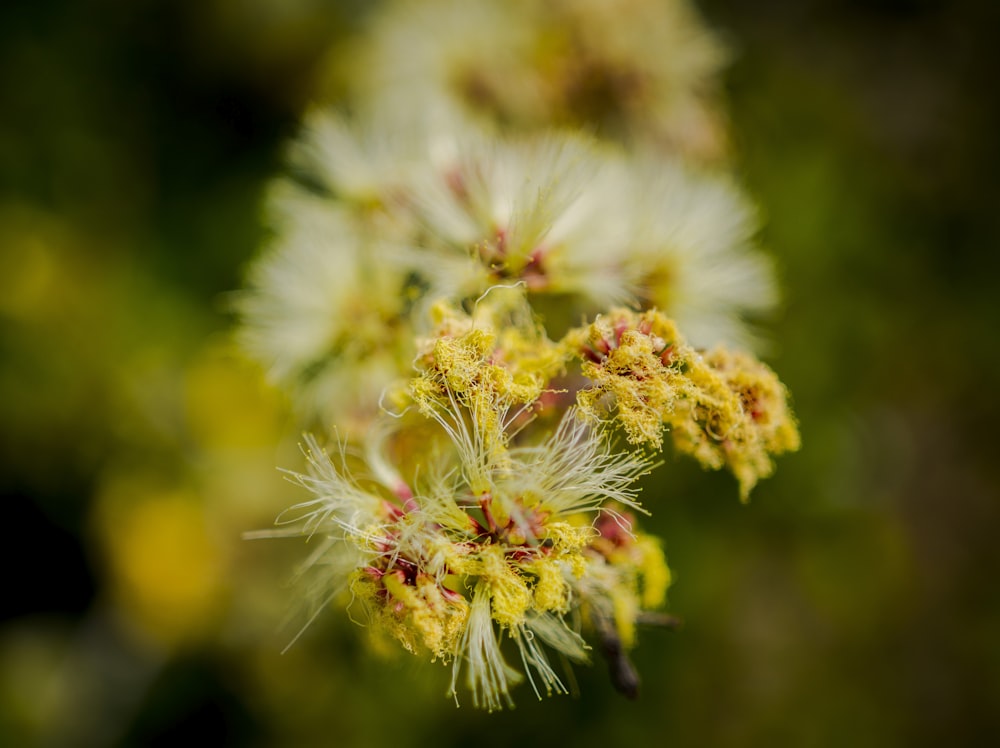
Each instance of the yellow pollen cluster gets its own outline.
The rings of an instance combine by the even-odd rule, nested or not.
[[[533,595],[526,579],[516,571],[508,561],[502,547],[490,545],[483,548],[479,555],[481,566],[480,577],[489,587],[491,598],[493,619],[502,626],[513,628],[523,623],[526,615],[532,604]]]
[[[437,303],[431,311],[436,323],[434,334],[423,342],[417,365],[424,371],[411,385],[411,391],[419,404],[423,398],[441,398],[447,395],[442,389],[447,387],[465,406],[474,401],[492,405],[534,402],[540,395],[548,382],[564,368],[563,350],[552,343],[530,320],[530,313],[518,307],[509,312],[502,304],[506,300],[501,298],[496,309],[486,306],[476,312],[488,322],[477,326],[472,318],[444,303]],[[506,313],[511,319],[502,319]]]
[[[676,450],[694,457],[702,466],[713,469],[729,468],[739,482],[741,499],[746,500],[756,481],[773,473],[772,455],[795,450],[800,445],[797,427],[787,403],[787,392],[771,369],[748,354],[720,348],[701,355],[683,340],[672,321],[653,309],[640,314],[618,308],[587,327],[571,331],[561,343],[583,359],[582,372],[593,384],[579,391],[576,399],[583,413],[597,419],[605,412],[612,412],[630,443],[660,449],[664,430],[669,430]]]
[[[434,578],[426,574],[418,574],[414,584],[408,584],[392,572],[384,574],[379,581],[363,571],[358,571],[352,586],[354,593],[368,602],[374,623],[395,637],[409,652],[429,651],[434,659],[448,660],[453,656],[469,615],[469,604],[459,595],[447,595]],[[379,599],[379,595],[389,594],[388,600]]]
[[[775,471],[772,456],[797,450],[800,444],[798,428],[787,402],[787,390],[771,369],[748,354],[730,351],[720,347],[705,354],[689,372],[698,395],[684,401],[671,421],[673,441],[679,451],[692,455],[704,466],[716,469],[727,467],[739,483],[741,500],[746,501],[759,479],[768,477]]]
[[[552,611],[562,613],[567,611],[569,601],[568,588],[561,567],[558,562],[550,558],[541,558],[536,561],[525,566],[525,570],[537,576],[533,591],[535,609],[542,611]]]

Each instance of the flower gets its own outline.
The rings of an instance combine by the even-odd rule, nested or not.
[[[567,691],[549,657],[587,662],[593,642],[608,661],[614,685],[628,697],[637,694],[639,677],[629,658],[640,626],[664,605],[671,577],[660,540],[638,529],[639,479],[652,469],[665,440],[709,469],[729,468],[745,501],[756,482],[774,471],[774,456],[798,448],[799,436],[786,389],[768,367],[740,349],[760,342],[754,325],[777,304],[773,267],[754,242],[756,211],[718,166],[726,144],[714,91],[724,52],[684,0],[388,1],[374,11],[365,39],[343,45],[340,63],[351,62],[344,112],[315,109],[289,152],[289,176],[274,183],[268,201],[271,238],[236,302],[242,345],[287,393],[311,427],[337,425],[333,456],[306,436],[307,472],[288,475],[312,496],[281,515],[273,534],[307,536],[314,547],[301,569],[312,614],[346,593],[372,626],[410,652],[449,665],[455,701],[464,683],[474,705],[491,711],[512,705],[512,687],[527,678],[537,696]]]
[[[553,126],[581,126],[622,142],[650,141],[665,149],[699,159],[716,160],[725,151],[725,134],[716,99],[717,77],[726,57],[722,44],[703,25],[686,0],[657,1],[567,0],[482,0],[472,3],[449,0],[428,0],[424,2],[389,2],[374,14],[363,43],[350,46],[340,65],[351,72],[346,83],[358,100],[375,99],[408,112],[427,107],[442,108],[503,123],[512,129],[542,129]]]
[[[412,187],[417,218],[427,231],[421,245],[433,253],[464,259],[468,268],[463,291],[467,296],[476,297],[495,285],[520,281],[533,293],[578,293],[578,276],[572,272],[560,272],[563,256],[572,261],[573,247],[552,246],[548,236],[558,221],[574,213],[575,205],[602,167],[599,152],[588,138],[561,132],[543,135],[516,138],[483,134],[458,140],[452,159],[416,177]]]
[[[671,316],[695,345],[706,348],[721,343],[746,347],[760,343],[753,325],[777,305],[778,297],[771,260],[752,243],[758,224],[754,207],[728,177],[699,172],[675,160],[648,158],[638,154],[630,166],[631,181],[621,210],[631,225],[631,240],[621,260],[625,279],[643,308],[658,308]]]
[[[325,421],[332,418],[368,422],[384,387],[406,370],[413,350],[413,334],[409,313],[420,290],[411,269],[417,262],[405,249],[374,239],[340,207],[291,183],[279,183],[271,194],[273,238],[268,251],[250,269],[247,288],[238,295],[234,305],[242,321],[238,334],[242,347],[267,369],[270,379],[290,393],[298,409],[309,419]]]
[[[486,135],[457,139],[452,157],[415,174],[412,188],[415,219],[426,229],[419,245],[452,269],[451,292],[474,298],[496,284],[523,281],[534,304],[544,305],[546,296],[563,305],[562,316],[590,315],[617,305],[661,309],[673,316],[697,345],[705,347],[720,343],[748,346],[759,342],[753,325],[777,304],[773,267],[753,242],[757,222],[750,203],[727,178],[699,172],[670,157],[647,151],[633,157],[586,138],[558,131],[519,137]]]
[[[729,468],[739,482],[741,499],[745,500],[758,480],[774,472],[772,456],[799,449],[799,434],[788,404],[788,393],[772,370],[747,353],[736,353],[720,347],[703,355],[690,346],[671,321],[655,309],[639,314],[626,309],[614,309],[587,327],[570,331],[561,344],[583,360],[582,373],[592,382],[577,393],[578,404],[588,416],[597,420],[608,410],[623,428],[630,443],[660,448],[664,430],[670,432],[676,450],[694,456],[702,466],[712,469]]]
[[[295,524],[291,531],[324,539],[306,564],[321,577],[317,588],[337,591],[348,588],[367,610],[370,623],[396,638],[408,650],[453,664],[452,691],[455,695],[463,673],[475,705],[492,710],[511,704],[509,688],[524,676],[503,658],[499,644],[505,636],[515,642],[526,674],[538,695],[567,690],[549,664],[546,647],[578,662],[587,660],[587,647],[566,618],[585,601],[617,595],[615,577],[595,561],[593,541],[602,534],[593,525],[598,518],[614,517],[626,523],[617,507],[641,512],[635,482],[653,466],[643,454],[614,451],[603,434],[568,409],[553,432],[528,438],[523,424],[503,415],[512,404],[532,405],[539,396],[518,390],[502,364],[493,363],[494,331],[474,326],[456,339],[444,334],[433,347],[429,362],[413,380],[422,412],[438,427],[437,460],[420,463],[424,470],[391,464],[384,452],[393,436],[390,429],[379,434],[373,452],[354,466],[342,446],[336,463],[308,436],[306,443],[310,472],[291,476],[315,497],[291,509],[279,521]],[[635,574],[620,572],[620,584],[635,589]],[[603,581],[587,582],[591,574],[603,574]],[[371,475],[364,485],[351,475]],[[620,625],[634,626],[634,618]]]

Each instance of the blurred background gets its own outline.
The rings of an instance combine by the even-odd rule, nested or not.
[[[699,7],[736,53],[725,80],[738,175],[767,217],[761,240],[778,260],[786,299],[769,360],[792,390],[805,444],[741,506],[731,478],[672,463],[645,490],[658,504],[649,528],[663,537],[675,577],[669,606],[685,622],[680,632],[644,631],[635,658],[643,677],[642,698],[630,703],[614,693],[601,662],[576,671],[581,696],[537,701],[521,686],[515,711],[489,716],[444,700],[448,671],[404,655],[370,656],[363,631],[339,612],[325,614],[286,655],[280,653],[300,624],[283,625],[301,541],[244,541],[241,533],[266,526],[298,496],[273,466],[299,467],[293,422],[284,404],[230,348],[228,301],[261,237],[259,205],[265,182],[282,167],[282,148],[314,91],[323,89],[328,56],[357,27],[371,3],[332,0],[50,1],[3,4],[0,17],[0,486],[6,527],[0,619],[0,745],[344,745],[503,745],[555,741],[582,745],[862,746],[999,744],[1000,690],[1000,483],[995,426],[1000,421],[998,99],[1000,5],[984,0],[761,0],[752,4],[705,0]]]

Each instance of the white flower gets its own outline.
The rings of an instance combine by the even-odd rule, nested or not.
[[[578,124],[624,140],[650,139],[696,157],[717,157],[723,146],[722,126],[713,101],[718,73],[727,57],[720,43],[702,24],[687,0],[476,0],[428,0],[416,2],[401,1],[384,3],[366,30],[365,43],[348,47],[340,66],[357,101],[373,100],[406,112],[428,108],[462,112],[522,129]]]
[[[412,185],[418,218],[426,228],[425,246],[436,254],[464,260],[468,270],[462,286],[466,295],[476,297],[495,284],[522,281],[532,293],[589,295],[589,287],[605,282],[591,276],[586,261],[589,247],[593,252],[604,234],[601,213],[593,214],[596,201],[589,194],[600,187],[604,161],[597,146],[588,138],[564,132],[518,138],[482,134],[460,140],[451,164],[426,173]],[[563,237],[580,240],[578,247]],[[572,232],[582,222],[583,228]]]
[[[422,0],[422,2],[385,2],[374,14],[364,36],[364,43],[351,46],[341,64],[346,76],[346,83],[358,101],[374,101],[386,111],[414,114],[428,109],[460,116],[492,114],[491,108],[513,101],[517,106],[537,109],[542,105],[543,93],[529,66],[537,32],[530,24],[531,16],[512,7],[510,3],[487,0]]]
[[[383,388],[408,368],[413,342],[409,319],[411,268],[418,264],[405,258],[406,251],[370,239],[340,206],[287,183],[278,187],[275,198],[275,235],[269,248],[250,268],[247,286],[234,303],[243,323],[237,333],[245,350],[267,368],[270,379],[292,394],[294,404],[309,418],[371,420]]]
[[[640,161],[641,155],[633,165],[630,215],[634,233],[622,264],[631,286],[644,307],[656,307],[674,319],[692,344],[702,349],[720,343],[748,346],[758,341],[750,323],[770,311],[778,299],[771,261],[752,242],[757,229],[757,214],[748,200],[728,178],[700,173],[673,161],[651,158]]]

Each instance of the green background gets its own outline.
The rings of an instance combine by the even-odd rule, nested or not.
[[[328,612],[287,655],[270,616],[291,594],[282,584],[298,549],[239,541],[240,532],[264,524],[292,493],[240,510],[213,506],[213,459],[296,467],[296,452],[270,447],[265,435],[288,429],[279,403],[270,427],[255,422],[255,402],[221,386],[202,408],[194,387],[233,323],[225,308],[260,240],[259,201],[332,44],[349,34],[367,3],[90,1],[4,4],[0,17],[0,480],[5,528],[0,624],[0,743],[7,745],[177,745],[196,740],[212,745],[660,745],[804,746],[983,745],[1000,742],[1000,542],[1000,493],[996,425],[1000,416],[998,135],[999,5],[989,2],[764,0],[754,3],[705,2],[702,10],[737,53],[726,79],[738,176],[764,212],[762,242],[777,259],[786,303],[773,323],[770,362],[792,390],[804,444],[741,506],[732,480],[680,462],[665,467],[643,493],[675,574],[669,605],[685,622],[680,632],[645,630],[634,656],[643,678],[641,699],[630,703],[613,692],[601,663],[575,671],[581,696],[538,701],[522,686],[515,711],[489,716],[444,700],[445,668],[367,654],[361,629]],[[114,497],[180,492],[212,526],[202,551],[212,562],[218,604],[178,637],[137,634],[116,592],[113,541],[131,532]],[[245,601],[249,587],[276,605]]]

